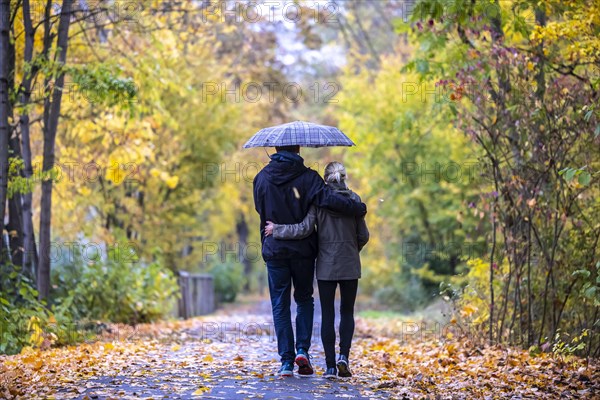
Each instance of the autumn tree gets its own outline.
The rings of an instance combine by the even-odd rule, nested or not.
[[[25,0],[16,2],[8,2],[9,11],[2,20],[8,24],[9,40],[1,56],[7,75],[8,89],[6,107],[10,140],[7,146],[2,145],[2,152],[8,152],[6,165],[8,172],[1,175],[8,188],[8,209],[0,214],[8,216],[7,233],[9,237],[10,252],[5,262],[22,267],[23,275],[36,280],[40,298],[45,298],[49,295],[51,262],[50,258],[52,227],[52,198],[54,183],[56,179],[56,143],[58,134],[61,130],[59,122],[63,103],[63,94],[66,90],[65,81],[67,75],[76,80],[83,80],[88,71],[84,69],[74,69],[69,66],[67,56],[71,37],[86,31],[79,29],[72,35],[69,26],[91,20],[97,13],[105,11],[106,4],[100,4],[91,11],[83,3],[73,7],[73,1],[66,0],[58,7],[54,2],[34,3]],[[39,237],[39,252],[35,242],[33,215],[35,183],[41,181],[41,189]],[[37,156],[42,167],[35,172],[34,160]],[[44,144],[40,150],[31,145],[39,140]]]
[[[6,258],[5,252],[4,233],[4,219],[7,194],[9,154],[8,147],[10,134],[9,117],[10,113],[9,92],[9,75],[10,27],[10,0],[3,0],[0,4],[0,219],[2,222],[0,240],[0,263],[4,263]]]
[[[598,224],[598,185],[599,151],[598,77],[596,72],[600,61],[598,49],[599,9],[583,1],[549,2],[518,1],[507,4],[498,1],[468,2],[423,1],[418,3],[413,13],[413,26],[425,51],[417,56],[413,64],[424,75],[435,76],[456,101],[449,105],[448,111],[456,114],[456,126],[482,150],[481,167],[489,184],[486,191],[492,196],[482,196],[476,207],[487,213],[491,222],[489,264],[489,285],[485,292],[489,306],[481,312],[488,323],[489,339],[548,348],[550,343],[560,343],[560,331],[588,337],[587,352],[595,355],[600,349],[589,332],[597,332],[598,304],[596,280],[600,230]]]

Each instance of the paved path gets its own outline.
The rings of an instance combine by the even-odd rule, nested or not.
[[[275,375],[279,365],[269,306],[262,303],[257,306],[241,305],[220,310],[217,314],[184,321],[164,321],[132,328],[127,326],[110,325],[120,330],[104,334],[100,341],[39,351],[27,349],[19,355],[3,357],[0,372],[0,398],[23,399],[190,399],[197,398],[220,399],[334,399],[343,398],[374,399],[438,399],[442,400],[508,398],[512,399],[599,398],[600,369],[594,361],[572,358],[567,363],[562,358],[547,354],[532,355],[526,350],[500,346],[484,346],[465,337],[447,336],[442,339],[401,334],[405,331],[404,320],[359,318],[351,356],[355,376],[347,380],[329,381],[322,378],[323,355],[316,323],[311,352],[318,374],[309,378],[280,378]]]
[[[383,398],[382,393],[373,394],[369,387],[346,380],[331,381],[323,378],[324,357],[319,335],[320,307],[316,302],[312,354],[317,373],[311,377],[301,377],[279,378],[276,374],[279,364],[269,302],[264,301],[251,307],[227,309],[223,312],[197,320],[174,336],[160,339],[152,349],[142,357],[134,359],[124,368],[109,375],[102,374],[89,378],[79,385],[84,388],[74,398],[70,392],[57,393],[56,398],[100,399],[135,398],[169,399],[192,398],[221,399],[296,399]]]

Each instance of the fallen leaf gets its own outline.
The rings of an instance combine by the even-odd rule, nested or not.
[[[192,393],[192,395],[201,395],[207,392],[210,392],[211,390],[212,389],[206,386],[200,386],[197,390]]]

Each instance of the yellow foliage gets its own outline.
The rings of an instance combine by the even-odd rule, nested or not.
[[[43,341],[44,341],[43,332],[40,319],[36,316],[32,316],[28,323],[27,329],[31,332],[29,342],[32,347],[40,347]]]
[[[555,4],[558,10],[566,6],[566,10],[563,16],[558,20],[549,21],[545,26],[536,25],[530,36],[531,42],[538,43],[544,41],[546,46],[562,43],[563,52],[564,57],[570,61],[575,61],[582,64],[591,63],[595,63],[600,57],[600,37],[598,34],[598,26],[600,26],[600,3],[597,1],[591,1],[572,0]],[[553,3],[549,3],[547,12],[552,12]]]
[[[472,305],[473,304],[467,304],[462,308],[461,313],[464,317],[469,317],[477,311],[478,309],[477,307]]]
[[[339,95],[339,102],[336,106],[336,114],[341,129],[352,137],[360,145],[343,151],[343,160],[349,172],[349,186],[361,196],[368,206],[367,223],[371,231],[370,241],[361,254],[365,279],[361,283],[367,292],[381,288],[384,281],[389,282],[394,275],[398,276],[406,262],[403,246],[410,236],[416,234],[422,226],[418,204],[423,204],[432,219],[455,221],[460,218],[461,205],[459,199],[471,190],[469,179],[437,179],[424,179],[416,173],[414,183],[403,168],[410,165],[425,169],[438,162],[447,167],[451,161],[462,165],[472,157],[472,148],[468,138],[451,125],[436,109],[444,101],[448,100],[434,81],[424,80],[417,74],[402,71],[405,61],[399,53],[382,56],[380,69],[374,72],[362,67],[357,74],[352,64],[342,79],[343,90]],[[416,275],[430,283],[439,282],[440,278],[423,260],[421,265],[408,267],[410,275]],[[460,172],[467,174],[466,168]],[[443,203],[444,207],[435,206]]]
[[[198,26],[182,26],[145,8],[136,16],[143,25],[151,28],[148,34],[123,26],[123,34],[111,37],[109,46],[95,46],[93,53],[84,35],[77,34],[81,26],[74,26],[68,55],[82,64],[96,65],[98,57],[134,81],[137,91],[133,112],[98,104],[73,90],[63,97],[62,114],[70,116],[61,121],[61,131],[57,138],[57,161],[74,165],[73,175],[55,184],[55,195],[58,200],[53,205],[53,228],[58,236],[68,239],[83,232],[90,240],[114,242],[121,233],[118,226],[130,228],[143,256],[155,257],[158,245],[167,264],[174,269],[180,265],[194,269],[202,255],[193,242],[201,239],[217,242],[235,234],[235,220],[244,215],[251,229],[251,240],[256,240],[258,223],[252,206],[251,181],[238,186],[235,181],[222,186],[218,181],[202,177],[206,165],[230,159],[224,153],[249,136],[257,126],[266,124],[265,117],[272,106],[266,97],[258,103],[222,101],[221,96],[203,97],[201,91],[205,82],[216,82],[231,87],[236,78],[248,80],[248,67],[235,76],[232,66],[240,54],[217,54],[215,45],[223,33],[233,34],[242,27],[233,25],[224,30],[219,20],[210,20]],[[32,143],[41,139],[41,132],[35,123],[32,128]],[[185,248],[196,248],[194,255],[182,256]],[[33,166],[41,169],[41,157],[37,154]],[[196,10],[196,6],[186,3],[180,7]],[[32,112],[32,117],[41,112],[38,106]],[[23,46],[22,34],[17,45]],[[133,42],[137,52],[130,51]]]
[[[171,189],[175,189],[176,188],[179,181],[179,177],[175,176],[169,176],[165,181],[166,185]]]

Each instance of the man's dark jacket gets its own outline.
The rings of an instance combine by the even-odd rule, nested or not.
[[[271,162],[262,170],[258,173],[254,180],[254,195],[255,207],[260,216],[260,227],[262,246],[262,256],[265,261],[281,259],[315,259],[318,251],[318,244],[316,232],[304,239],[298,240],[276,240],[271,236],[264,237],[264,228],[267,220],[280,224],[295,224],[301,222],[304,218],[312,204],[335,211],[352,216],[363,216],[366,212],[366,206],[362,203],[356,202],[346,197],[337,194],[327,186],[317,172],[305,166],[303,158],[294,153],[282,151],[271,156]]]

